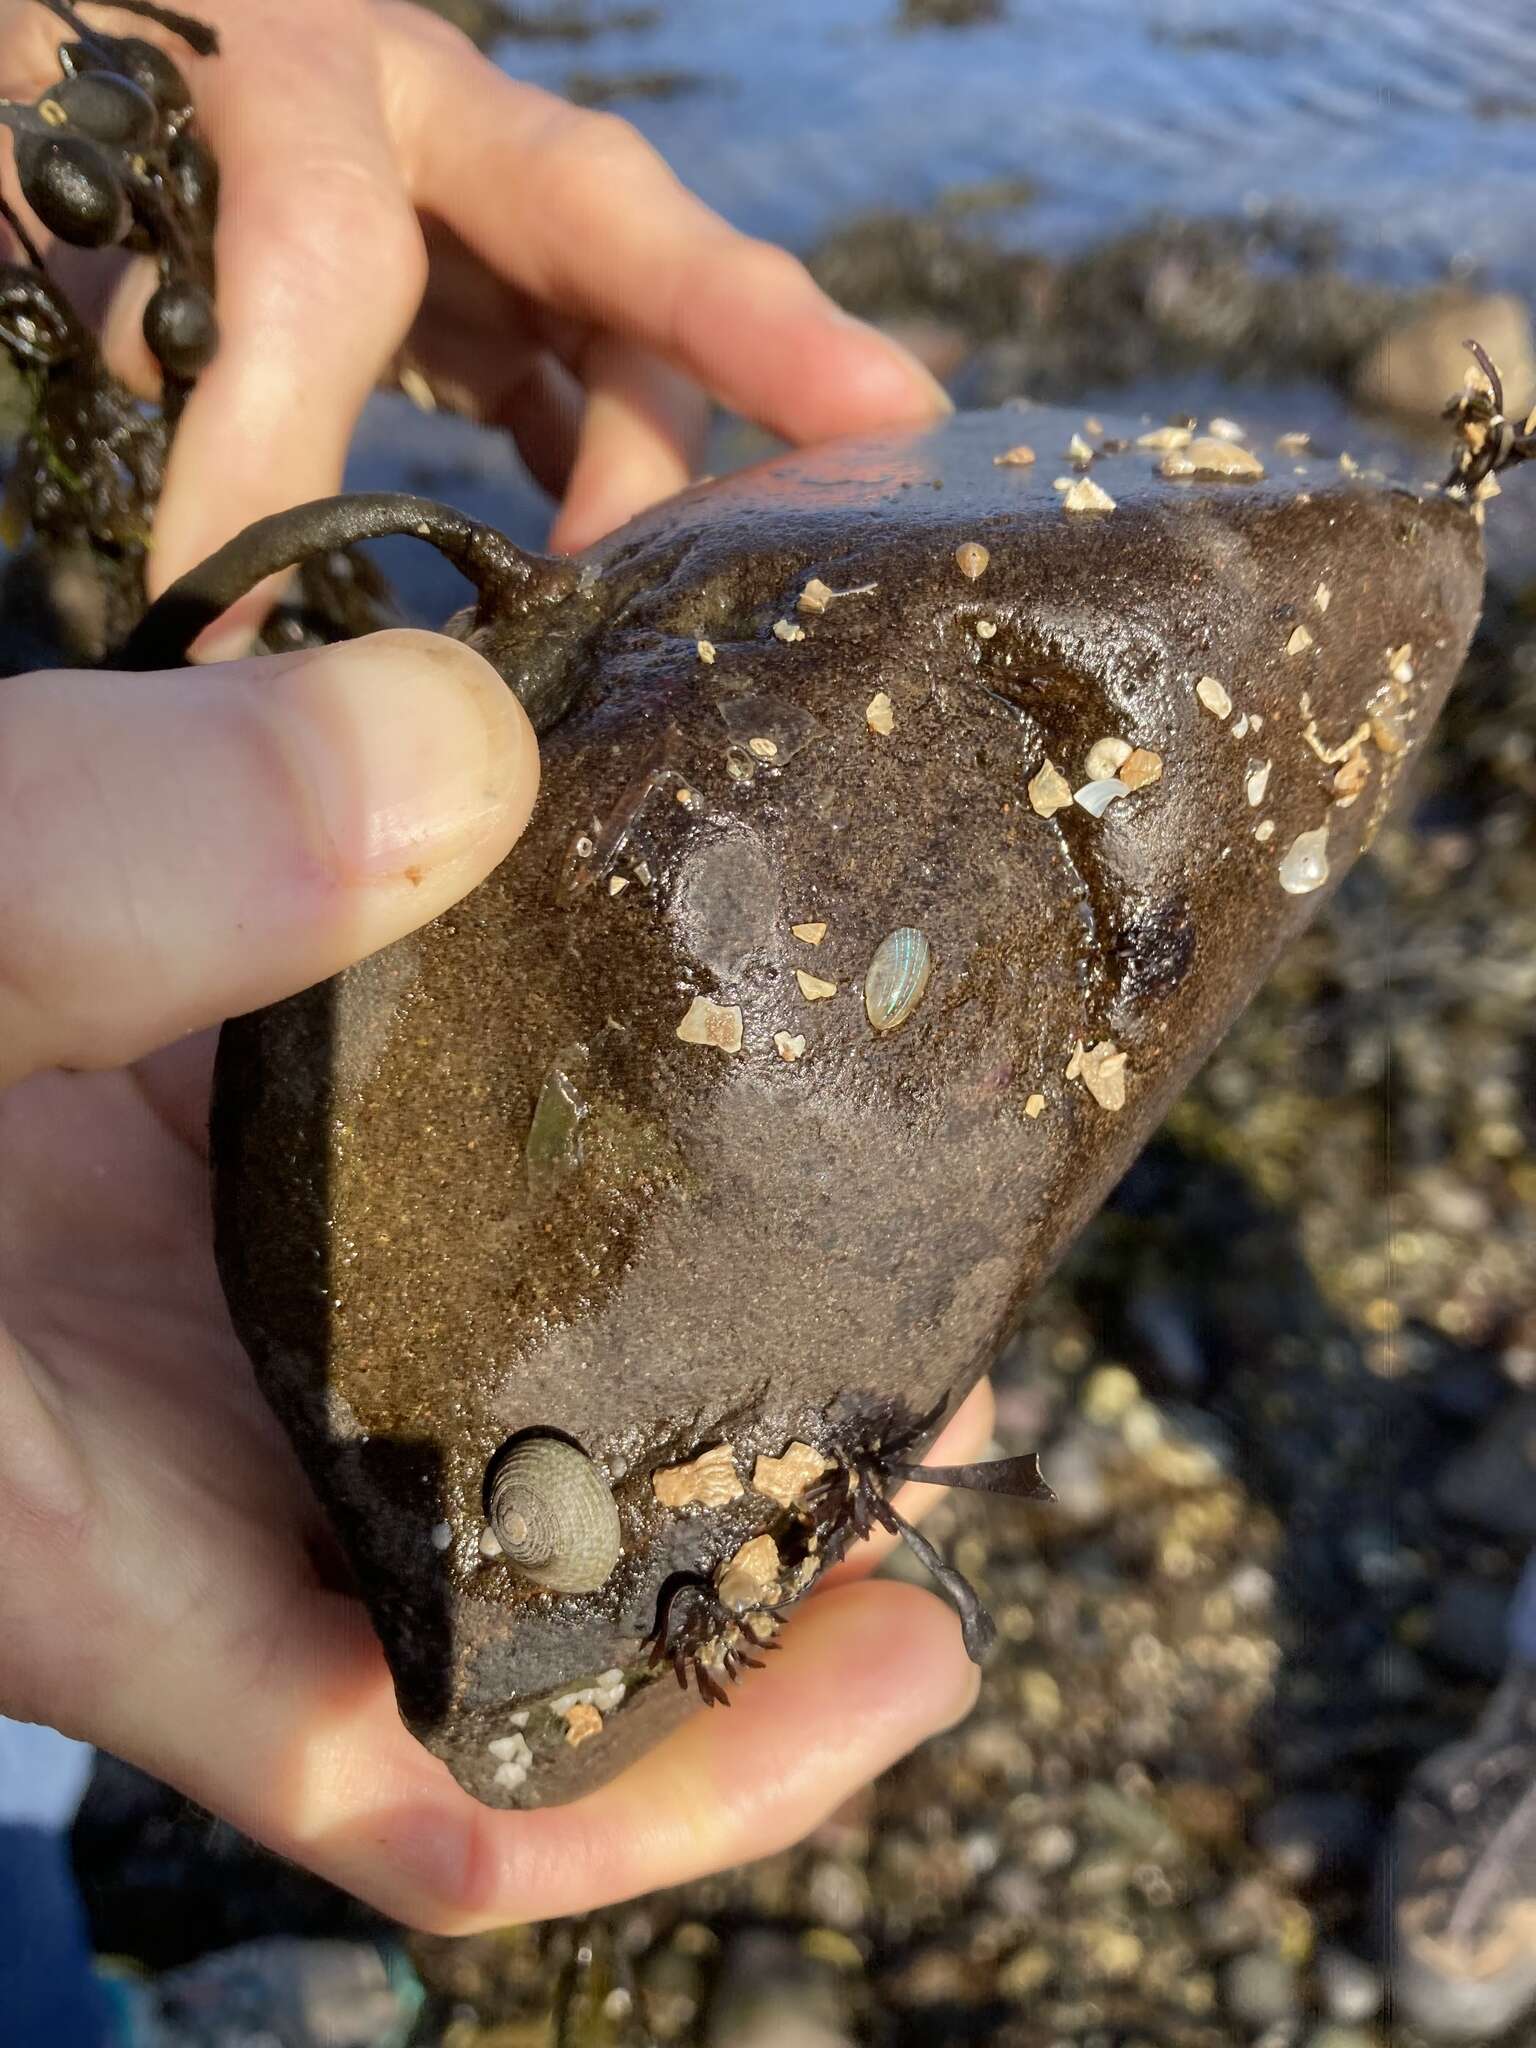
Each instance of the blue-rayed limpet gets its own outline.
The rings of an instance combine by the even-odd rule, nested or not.
[[[864,1001],[870,1025],[881,1034],[898,1029],[914,1011],[926,991],[932,970],[931,950],[926,936],[914,927],[898,927],[880,943],[872,959],[865,980]]]

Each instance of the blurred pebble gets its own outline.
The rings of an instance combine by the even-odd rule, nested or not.
[[[1236,1957],[1226,1966],[1222,1978],[1222,1997],[1225,2008],[1234,2019],[1250,2028],[1264,2028],[1292,2017],[1299,2005],[1299,1977],[1295,1966],[1280,1955],[1261,1951]]]
[[[752,1928],[736,1935],[725,1947],[703,2034],[704,2048],[849,2048],[850,2035],[840,1977],[787,1936],[770,1929]]]
[[[1504,1668],[1507,1651],[1507,1629],[1511,1606],[1511,1589],[1461,1573],[1443,1581],[1435,1594],[1425,1648],[1428,1654],[1449,1667],[1490,1682],[1497,1681]]]
[[[373,1942],[275,1936],[251,1941],[209,1954],[160,1978],[157,1988],[171,2040],[215,2044],[221,2048],[373,2048],[400,2048],[410,2034],[424,1998],[423,1988],[401,1950],[386,1952]]]
[[[1304,1791],[1285,1796],[1258,1818],[1253,1831],[1254,1842],[1286,1880],[1300,1887],[1321,1880],[1330,1881],[1365,1868],[1372,1858],[1379,1832],[1376,1814],[1365,1802],[1351,1794]]]
[[[1324,1947],[1316,1958],[1316,1970],[1321,2003],[1334,2021],[1351,2023],[1369,2020],[1379,2011],[1383,1996],[1383,1985],[1379,1973],[1367,1962],[1341,1947]]]
[[[1536,394],[1536,358],[1530,316],[1523,302],[1512,295],[1455,291],[1438,295],[1400,318],[1358,364],[1353,380],[1354,396],[1364,404],[1437,418],[1449,397],[1461,388],[1468,363],[1464,337],[1475,334],[1500,368],[1505,387],[1506,411],[1513,417],[1522,416]]]
[[[1506,1403],[1488,1421],[1471,1444],[1448,1461],[1436,1486],[1435,1501],[1442,1512],[1492,1534],[1536,1545],[1536,1395],[1524,1395]]]

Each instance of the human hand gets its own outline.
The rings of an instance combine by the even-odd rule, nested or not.
[[[468,393],[484,419],[510,429],[538,480],[562,502],[552,543],[577,549],[688,481],[712,396],[796,443],[935,415],[947,402],[928,374],[898,346],[837,310],[789,254],[736,233],[683,187],[629,125],[505,78],[457,32],[405,0],[198,0],[193,11],[220,31],[222,55],[201,61],[144,22],[119,17],[111,26],[161,39],[185,71],[222,174],[217,261],[221,350],[190,401],[175,441],[149,569],[152,596],[255,518],[335,491],[360,408],[400,352]],[[30,0],[0,0],[0,79],[22,97],[56,79],[60,24]],[[157,377],[139,328],[153,280],[146,258],[123,273],[101,317],[110,362],[138,388],[153,390]],[[202,650],[211,658],[245,652],[265,599],[259,595],[231,616]]]
[[[875,1559],[871,1545],[789,1622],[782,1654],[738,1689],[731,1712],[699,1713],[621,1778],[572,1807],[501,1814],[477,1805],[400,1724],[382,1655],[360,1604],[326,1577],[329,1546],[316,1503],[236,1341],[213,1268],[204,1151],[211,1037],[182,1035],[310,984],[435,916],[504,858],[530,812],[537,774],[533,737],[511,693],[468,648],[431,634],[387,634],[314,653],[156,675],[36,674],[0,683],[0,1089],[0,1689],[0,1711],[50,1722],[139,1764],[274,1848],[407,1922],[450,1932],[576,1911],[763,1855],[798,1837],[852,1789],[972,1703],[976,1680],[949,1610],[913,1587],[858,1582]],[[977,1393],[935,1447],[934,1461],[964,1461],[986,1440],[991,1403]]]

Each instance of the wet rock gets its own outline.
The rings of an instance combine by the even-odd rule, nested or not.
[[[1469,336],[1479,340],[1502,372],[1508,416],[1521,420],[1536,396],[1536,344],[1526,303],[1511,294],[1455,293],[1430,300],[1395,323],[1362,359],[1353,378],[1354,396],[1364,404],[1437,418],[1451,393],[1460,386],[1470,361],[1464,342]]]
[[[1064,512],[1050,463],[996,467],[1019,438],[1066,450],[1080,416],[963,414],[940,428],[786,456],[658,507],[575,565],[530,564],[519,596],[460,629],[509,676],[573,706],[544,736],[540,805],[516,852],[464,905],[322,988],[230,1027],[221,1052],[214,1124],[220,1265],[239,1329],[349,1552],[391,1660],[407,1724],[489,1803],[535,1805],[587,1790],[658,1738],[689,1702],[646,1658],[662,1586],[677,1573],[708,1579],[749,1540],[786,1531],[787,1510],[751,1490],[717,1506],[667,1510],[650,1478],[727,1441],[743,1475],[798,1440],[825,1454],[842,1442],[835,1404],[956,1400],[1325,891],[1286,887],[1287,848],[1325,836],[1330,888],[1376,831],[1455,674],[1481,595],[1480,533],[1455,503],[1344,475],[1299,485],[1284,454],[1266,449],[1263,481],[1169,482],[1134,444],[1137,422],[1103,423],[1125,447],[1092,463],[1115,511]],[[610,1488],[620,1516],[621,1561],[598,1590],[558,1595],[483,1549],[487,1466],[526,1431],[573,1439]],[[1036,817],[1023,794],[1047,757],[1074,771],[1107,734],[1159,755],[1165,771],[1106,810]],[[895,931],[919,931],[932,969],[896,1029],[872,1031],[864,1002],[868,966]],[[1391,749],[1369,746],[1365,794],[1345,807],[1303,729],[1347,737],[1385,691],[1395,695]],[[739,1050],[678,1040],[695,997],[741,1017]],[[558,1070],[569,1115],[531,1177],[527,1139],[546,1081]],[[1246,784],[1255,721],[1272,760],[1260,836]],[[576,1747],[556,1702],[575,1694],[602,1720]],[[864,710],[876,685],[892,699],[893,732],[871,733]],[[1196,690],[1218,668],[1233,711],[1217,719]],[[838,594],[815,616],[795,612],[811,578]],[[1406,681],[1389,674],[1387,649],[1418,649]],[[810,962],[796,924],[827,924]],[[788,1031],[806,1041],[793,1063],[774,1050]]]
[[[1493,1696],[1472,1737],[1437,1754],[1416,1773],[1399,1811],[1388,1876],[1394,1942],[1391,1981],[1396,2010],[1437,2039],[1486,2042],[1536,2004],[1536,1670],[1513,1671]]]
[[[1253,1830],[1255,1844],[1288,1880],[1299,1887],[1336,1882],[1368,1867],[1376,1847],[1380,1827],[1375,1812],[1365,1801],[1347,1793],[1297,1792],[1281,1799],[1259,1818]]]
[[[1536,1546],[1536,1395],[1527,1395],[1504,1404],[1485,1425],[1473,1443],[1448,1462],[1435,1492],[1440,1511],[1497,1536]]]
[[[1300,2008],[1300,1980],[1296,1966],[1281,1955],[1263,1952],[1255,1952],[1234,1958],[1222,1973],[1222,1998],[1225,2009],[1237,2023],[1257,2031],[1287,2019]]]

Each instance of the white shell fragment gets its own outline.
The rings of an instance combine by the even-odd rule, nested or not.
[[[500,1761],[516,1764],[525,1764],[531,1762],[532,1753],[525,1736],[519,1732],[507,1736],[493,1739],[488,1744],[489,1753]]]
[[[894,707],[889,694],[882,690],[875,693],[865,710],[865,720],[871,731],[880,736],[890,736],[894,727]]]
[[[1266,794],[1273,764],[1269,758],[1261,761],[1251,759],[1248,764],[1245,779],[1245,789],[1249,806],[1256,809],[1262,805]]]
[[[1037,460],[1035,450],[1026,444],[1019,444],[994,457],[994,466],[1030,466]]]
[[[1330,873],[1327,849],[1328,829],[1326,825],[1298,835],[1282,858],[1279,870],[1280,885],[1287,893],[1298,895],[1311,893],[1326,883]]]
[[[1127,1055],[1116,1048],[1112,1042],[1107,1041],[1090,1049],[1085,1056],[1082,1075],[1084,1085],[1101,1107],[1111,1112],[1117,1112],[1125,1107]]]
[[[976,580],[985,572],[991,559],[989,550],[982,544],[968,540],[956,548],[954,558],[962,574],[970,580]]]
[[[1093,460],[1095,451],[1080,433],[1075,432],[1071,438],[1066,452],[1069,459],[1083,464]]]
[[[1264,844],[1274,837],[1276,827],[1273,819],[1264,819],[1255,829],[1254,838],[1259,843]]]
[[[787,619],[781,618],[775,622],[772,630],[776,638],[786,643],[802,642],[806,637],[804,629]]]
[[[1024,1109],[1024,1114],[1032,1120],[1038,1119],[1046,1107],[1046,1099],[1044,1095],[1037,1092],[1030,1095],[1025,1102]]]
[[[712,665],[716,659],[717,651],[713,643],[707,639],[700,638],[696,643],[696,649],[699,660],[707,665]]]
[[[911,1016],[927,990],[932,970],[931,950],[926,936],[914,927],[901,927],[888,934],[876,950],[865,977],[864,998],[867,1017],[873,1029],[882,1034],[896,1030]]]
[[[803,1057],[806,1045],[804,1034],[790,1034],[782,1031],[775,1033],[773,1043],[778,1056],[787,1063],[794,1063]]]
[[[780,1458],[759,1456],[755,1463],[752,1480],[753,1489],[788,1509],[796,1506],[810,1486],[832,1467],[832,1461],[803,1441],[791,1441]]]
[[[1200,703],[1220,720],[1225,720],[1232,711],[1232,700],[1227,690],[1215,677],[1201,676],[1195,686],[1195,693]]]
[[[1161,780],[1163,768],[1162,757],[1152,749],[1134,748],[1117,770],[1119,778],[1128,790],[1135,791]]]
[[[1032,808],[1041,817],[1048,818],[1073,803],[1073,795],[1070,785],[1048,757],[1040,770],[1027,786],[1028,798]]]
[[[686,1014],[676,1028],[676,1037],[684,1043],[715,1048],[727,1054],[740,1053],[743,1040],[743,1013],[738,1005],[716,1005],[709,997],[700,995],[694,998]]]
[[[1263,464],[1251,451],[1235,442],[1207,435],[1166,453],[1159,467],[1163,477],[1179,480],[1207,477],[1236,481],[1257,481],[1265,475]]]
[[[1298,625],[1288,639],[1286,650],[1288,655],[1294,657],[1306,652],[1314,645],[1313,636],[1304,625]]]
[[[837,994],[837,984],[812,975],[801,969],[795,969],[795,976],[805,1001],[811,1002],[830,999]]]
[[[793,936],[805,943],[816,946],[821,944],[828,928],[827,922],[818,920],[796,924],[791,927]]]
[[[1126,1072],[1128,1057],[1112,1040],[1104,1040],[1088,1049],[1079,1044],[1067,1072],[1068,1079],[1080,1079],[1091,1096],[1105,1110],[1116,1113],[1124,1108],[1126,1100]]]
[[[802,613],[817,615],[824,613],[835,595],[831,588],[820,578],[812,577],[806,583],[797,601],[797,609]]]
[[[1314,603],[1318,611],[1325,614],[1331,602],[1332,593],[1329,585],[1325,582],[1320,582],[1314,594]]]
[[[1099,740],[1090,748],[1085,764],[1085,771],[1090,782],[1115,776],[1133,751],[1130,743],[1119,737],[1109,736]]]
[[[715,1585],[722,1603],[735,1614],[775,1604],[781,1596],[783,1565],[773,1538],[765,1534],[750,1540],[741,1547],[720,1572]]]
[[[1073,802],[1096,818],[1101,818],[1112,803],[1130,793],[1127,785],[1114,776],[1093,781],[1074,791]]]
[[[1083,476],[1074,481],[1064,494],[1062,501],[1065,511],[1070,514],[1097,513],[1109,513],[1116,509],[1117,501],[1089,477]]]
[[[1170,452],[1187,448],[1193,439],[1193,432],[1188,426],[1166,425],[1141,434],[1137,439],[1137,447],[1160,452]]]
[[[674,1511],[692,1506],[715,1507],[740,1497],[744,1490],[736,1470],[731,1446],[726,1442],[710,1448],[688,1463],[660,1470],[651,1475],[653,1492],[661,1505]]]

